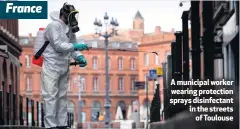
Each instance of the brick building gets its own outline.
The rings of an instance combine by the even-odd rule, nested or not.
[[[0,89],[0,125],[15,125],[19,124],[20,116],[20,111],[19,106],[20,102],[19,91],[19,81],[20,83],[19,76],[19,70],[21,65],[18,59],[20,55],[22,50],[18,42],[18,20],[0,20],[0,74],[0,80],[1,84]]]
[[[109,64],[110,68],[109,72],[110,78],[110,85],[111,115],[112,120],[114,121],[118,105],[123,110],[123,115],[126,119],[128,108],[136,99],[143,108],[146,103],[146,93],[144,90],[138,91],[134,88],[133,81],[144,81],[144,75],[147,74],[149,69],[154,68],[161,67],[161,63],[165,60],[166,55],[170,54],[170,44],[174,39],[173,29],[171,32],[163,32],[159,26],[156,27],[155,32],[148,34],[144,34],[144,19],[138,10],[133,20],[133,28],[126,30],[119,30],[119,36],[116,36],[109,39],[110,42],[109,47]],[[83,53],[89,63],[85,68],[71,67],[70,83],[68,91],[69,101],[69,111],[75,113],[75,121],[77,121],[78,111],[78,83],[75,82],[75,78],[80,76],[85,79],[82,90],[81,95],[82,96],[83,118],[86,122],[97,121],[96,116],[97,112],[104,113],[105,95],[105,61],[104,40],[98,37],[94,34],[87,34],[89,35],[84,35],[78,38],[79,42],[83,42],[94,48],[89,51],[84,51]],[[34,38],[30,36],[21,38],[23,50],[20,60],[23,62],[23,66],[21,70],[21,77],[23,81],[21,81],[21,94],[30,95],[37,100],[40,100],[41,90],[39,81],[40,77],[40,68],[31,64],[31,59],[33,55],[33,45]],[[154,86],[149,81],[149,100],[153,99],[152,98]],[[155,56],[151,51],[157,51],[159,56]],[[162,82],[160,77],[159,81],[161,85],[161,91],[162,89]],[[117,49],[127,49],[127,51],[120,51]]]

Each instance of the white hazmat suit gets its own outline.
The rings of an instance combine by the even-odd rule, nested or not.
[[[48,25],[44,31],[44,35],[45,41],[49,41],[51,43],[47,47],[43,53],[44,60],[43,63],[41,75],[42,94],[43,96],[45,113],[44,122],[46,128],[49,128],[61,126],[67,126],[67,107],[68,101],[67,96],[67,92],[69,80],[69,69],[70,63],[72,59],[82,55],[79,51],[74,51],[72,43],[76,43],[76,36],[71,31],[68,26],[63,21],[59,19],[59,11],[54,12],[50,12],[50,16],[53,21]],[[68,33],[68,37],[66,33]]]

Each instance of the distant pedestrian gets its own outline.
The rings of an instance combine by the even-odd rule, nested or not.
[[[101,113],[98,119],[100,122],[104,121],[104,115],[105,114]]]

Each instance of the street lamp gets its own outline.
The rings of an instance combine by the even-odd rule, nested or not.
[[[105,71],[106,85],[106,99],[104,107],[105,107],[105,128],[110,128],[110,120],[111,122],[110,113],[110,107],[111,107],[109,95],[109,77],[108,73],[109,68],[108,59],[108,38],[113,37],[111,36],[117,35],[117,27],[119,26],[119,22],[118,24],[117,19],[112,18],[110,22],[110,25],[112,32],[109,33],[108,31],[109,17],[107,14],[108,13],[105,13],[104,18],[104,22],[106,29],[104,33],[102,35],[101,29],[102,31],[102,24],[101,20],[97,20],[97,17],[94,22],[94,23],[96,34],[105,39],[105,61],[106,67]]]
[[[74,78],[74,82],[78,87],[78,126],[81,126],[82,128],[82,107],[81,94],[85,80],[85,79],[80,76]]]

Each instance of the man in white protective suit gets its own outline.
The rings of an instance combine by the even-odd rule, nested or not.
[[[44,31],[44,37],[45,41],[49,41],[50,42],[43,54],[44,59],[41,74],[41,78],[42,92],[44,103],[44,109],[45,113],[44,120],[45,128],[50,129],[67,129],[67,105],[68,103],[67,92],[69,81],[69,69],[72,58],[74,58],[76,62],[80,63],[80,67],[85,67],[87,64],[87,62],[83,55],[79,52],[84,50],[88,50],[88,46],[86,44],[82,44],[76,43],[76,37],[75,33],[79,31],[78,22],[76,17],[79,12],[73,7],[75,6],[64,3],[64,4],[60,11],[52,12],[51,11],[50,16],[53,21],[48,25]]]

